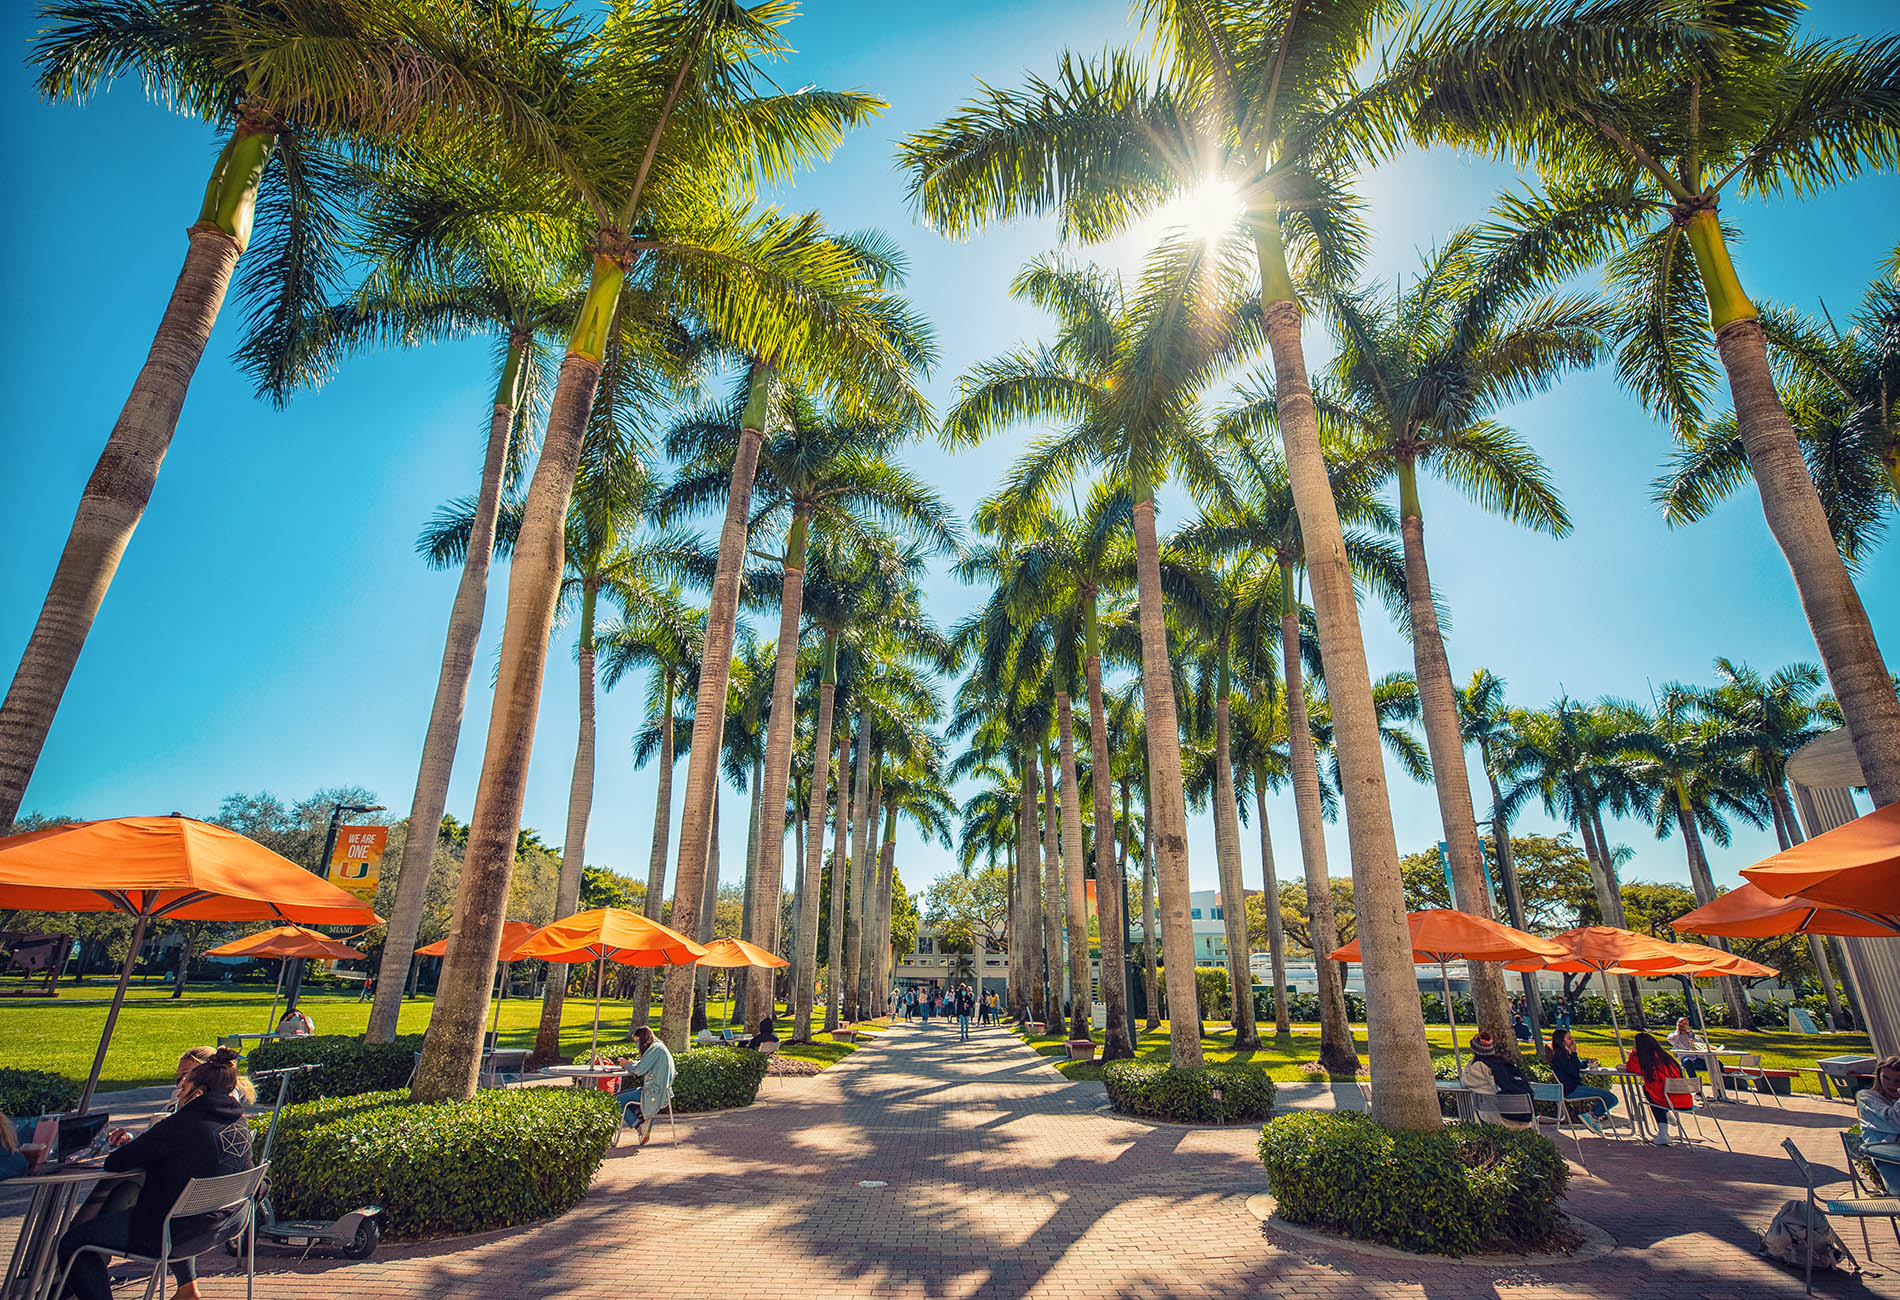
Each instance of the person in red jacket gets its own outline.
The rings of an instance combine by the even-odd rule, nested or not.
[[[1669,1128],[1669,1114],[1672,1109],[1688,1109],[1692,1104],[1692,1098],[1685,1094],[1668,1094],[1665,1090],[1665,1080],[1685,1077],[1681,1066],[1654,1036],[1645,1032],[1635,1034],[1633,1051],[1625,1068],[1643,1077],[1645,1095],[1657,1125],[1657,1131],[1651,1143],[1660,1146],[1672,1146]]]

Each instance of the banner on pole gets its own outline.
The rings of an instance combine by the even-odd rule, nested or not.
[[[338,828],[338,835],[328,868],[328,879],[332,884],[366,900],[372,900],[378,887],[380,863],[386,848],[389,827],[385,826],[344,826]]]

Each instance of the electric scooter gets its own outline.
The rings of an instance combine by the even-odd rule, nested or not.
[[[379,1222],[384,1210],[375,1206],[360,1207],[332,1221],[277,1219],[272,1202],[268,1175],[259,1195],[255,1234],[260,1244],[270,1242],[293,1250],[301,1246],[303,1259],[319,1248],[337,1253],[349,1260],[365,1260],[374,1253],[380,1240]],[[252,1074],[254,1082],[280,1078],[280,1087],[269,1120],[261,1161],[269,1161],[281,1111],[285,1104],[292,1076],[323,1068],[316,1062]],[[242,1239],[235,1239],[227,1247],[235,1255],[242,1247]]]

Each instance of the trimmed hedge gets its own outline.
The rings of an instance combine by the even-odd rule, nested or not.
[[[581,1200],[620,1128],[620,1105],[612,1096],[590,1089],[532,1088],[482,1091],[466,1102],[412,1103],[406,1090],[323,1099],[283,1109],[269,1172],[274,1206],[280,1217],[329,1220],[366,1204],[384,1208],[383,1235],[399,1239],[465,1234],[525,1223],[560,1214]],[[260,1157],[267,1116],[250,1121]]]
[[[0,1067],[0,1115],[21,1118],[64,1112],[76,1105],[81,1089],[78,1082],[56,1074],[40,1070]]]
[[[248,1055],[247,1069],[252,1073],[317,1062],[324,1068],[290,1077],[289,1102],[303,1102],[323,1098],[345,1097],[406,1087],[414,1071],[416,1053],[422,1049],[422,1035],[399,1036],[390,1044],[365,1044],[360,1037],[341,1035],[317,1035],[308,1037],[265,1040]],[[260,1099],[267,1103],[275,1102],[277,1082],[268,1081],[259,1087]]]
[[[674,1110],[678,1113],[692,1113],[749,1106],[754,1100],[770,1063],[767,1056],[751,1049],[727,1047],[703,1047],[675,1057]]]
[[[1323,1228],[1416,1252],[1448,1255],[1541,1248],[1551,1243],[1562,1222],[1558,1206],[1570,1174],[1554,1143],[1538,1134],[1489,1125],[1460,1124],[1423,1132],[1390,1130],[1356,1112],[1300,1112],[1277,1118],[1264,1127],[1258,1146],[1280,1214],[1290,1223]]]
[[[1124,1060],[1107,1063],[1102,1074],[1113,1108],[1125,1114],[1182,1122],[1227,1123],[1265,1119],[1272,1114],[1275,1084],[1263,1072],[1242,1067],[1211,1067],[1204,1069],[1180,1069],[1161,1063]],[[1217,1102],[1212,1094],[1217,1086],[1222,1095]]]

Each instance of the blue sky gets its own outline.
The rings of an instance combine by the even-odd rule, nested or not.
[[[195,381],[155,495],[99,617],[27,796],[25,809],[90,816],[213,810],[225,793],[266,789],[290,799],[324,785],[363,784],[401,813],[409,804],[455,577],[426,570],[412,551],[417,528],[438,503],[473,490],[491,391],[489,347],[479,341],[365,358],[281,412],[255,399],[229,362],[238,314],[228,307]],[[1551,464],[1576,524],[1561,542],[1517,531],[1429,484],[1424,497],[1435,583],[1453,613],[1448,646],[1455,676],[1489,666],[1523,705],[1609,693],[1639,699],[1669,680],[1705,680],[1717,654],[1769,669],[1816,656],[1787,574],[1749,490],[1692,530],[1668,530],[1647,498],[1668,437],[1602,372],[1507,413]],[[0,458],[10,508],[0,514],[0,672],[17,664],[82,487],[146,349],[178,267],[217,141],[205,126],[172,116],[123,84],[84,110],[38,102],[23,61],[36,17],[10,5],[0,23],[6,189],[0,200],[16,326],[0,360],[6,419]],[[959,244],[943,241],[911,219],[891,143],[958,106],[981,79],[1006,86],[1050,69],[1064,46],[1090,51],[1133,38],[1120,3],[966,1],[958,6],[821,4],[792,26],[791,81],[870,90],[891,100],[890,110],[780,197],[790,206],[820,208],[833,228],[883,227],[912,254],[911,295],[938,327],[944,360],[930,387],[940,406],[969,365],[1035,333],[1042,322],[1004,293],[1019,264],[1055,242],[1048,225],[1022,222]],[[1744,283],[1757,297],[1848,311],[1900,232],[1900,179],[1885,175],[1845,185],[1819,201],[1724,206],[1744,234],[1735,255]],[[1363,190],[1376,239],[1368,275],[1395,276],[1514,179],[1497,166],[1442,152],[1399,159],[1366,176]],[[643,874],[652,824],[654,769],[633,770],[628,746],[645,688],[630,682],[599,701],[599,766],[587,861]],[[576,724],[571,643],[550,664],[524,818],[552,842],[562,835]],[[498,570],[449,807],[467,817],[487,724],[487,684],[507,584]],[[912,462],[966,512],[1029,433],[965,455],[919,446]],[[1865,566],[1859,583],[1892,666],[1900,661],[1900,560],[1892,543]],[[1391,792],[1402,852],[1440,838],[1432,792],[1394,773]],[[1685,880],[1680,845],[1627,822],[1610,832],[1637,852],[1625,878]],[[1891,30],[1893,12],[1877,0],[1830,0],[1815,22],[1829,36]],[[1374,673],[1410,667],[1410,649],[1375,606],[1364,619]],[[1712,852],[1719,883],[1773,849],[1772,835],[1738,826],[1732,847]],[[950,855],[904,842],[898,870],[914,888],[951,867]],[[1292,804],[1269,800],[1283,879],[1298,873]],[[930,608],[946,626],[973,603],[973,593],[941,575],[929,587]],[[1195,817],[1190,847],[1196,887],[1214,884],[1211,819]],[[745,801],[726,800],[726,881],[740,875]],[[1333,871],[1348,870],[1343,824],[1328,832]],[[1132,270],[1138,250],[1124,244],[1095,254]],[[1256,840],[1246,835],[1245,873],[1258,882]],[[1164,498],[1164,528],[1181,522],[1180,500]]]

